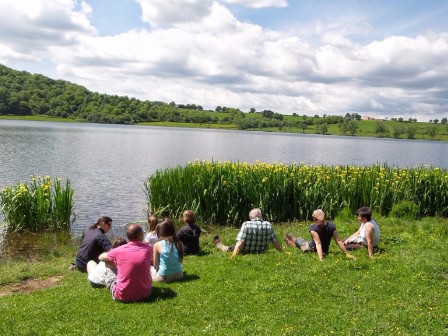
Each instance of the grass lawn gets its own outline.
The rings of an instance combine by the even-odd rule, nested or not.
[[[237,232],[235,228],[208,228],[211,232],[202,236],[203,255],[186,257],[183,264],[188,276],[184,282],[155,285],[152,299],[147,302],[124,304],[112,301],[110,293],[105,289],[92,289],[83,274],[66,270],[76,250],[74,246],[58,246],[48,249],[44,255],[34,260],[3,261],[0,265],[0,289],[7,284],[30,278],[42,278],[54,275],[63,275],[62,281],[57,286],[25,294],[13,294],[0,297],[0,335],[256,335],[446,335],[448,331],[448,256],[447,251],[448,219],[428,218],[417,221],[408,221],[389,218],[376,218],[382,230],[382,240],[379,253],[372,259],[368,258],[366,250],[353,251],[356,260],[346,258],[332,241],[330,253],[323,262],[319,262],[316,254],[304,254],[295,248],[286,248],[284,253],[279,253],[272,248],[264,255],[243,255],[231,260],[228,254],[216,250],[211,242],[213,234],[219,234],[223,242],[233,243]],[[279,237],[289,232],[309,238],[307,222],[274,226]],[[357,229],[358,223],[335,219],[340,236],[346,236]]]

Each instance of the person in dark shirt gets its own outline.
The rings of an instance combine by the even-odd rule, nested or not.
[[[99,261],[98,257],[101,253],[109,251],[112,247],[112,244],[106,234],[111,228],[112,222],[112,218],[105,216],[103,216],[98,219],[97,223],[93,224],[83,235],[82,241],[75,259],[75,264],[68,269],[72,270],[77,269],[82,272],[87,272],[87,264],[90,260],[94,260],[97,264]]]
[[[184,248],[184,255],[193,254],[198,254],[200,251],[199,240],[201,232],[200,227],[196,223],[196,216],[193,210],[185,210],[183,213],[183,220],[187,225],[183,226],[177,233],[178,238],[180,239],[183,244]]]
[[[297,238],[289,234],[285,236],[286,243],[290,246],[299,248],[304,252],[317,252],[320,261],[324,259],[324,254],[328,254],[332,237],[340,249],[344,252],[347,257],[354,258],[346,249],[336,230],[335,225],[331,222],[325,222],[325,213],[320,209],[316,209],[312,215],[314,222],[309,229],[312,238],[309,242],[301,238]]]

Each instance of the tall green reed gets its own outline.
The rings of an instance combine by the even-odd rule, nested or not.
[[[32,176],[29,185],[21,182],[14,186],[6,186],[0,193],[0,208],[9,230],[16,231],[21,231],[26,230],[36,232],[47,230],[68,229],[70,226],[73,213],[73,191],[69,179],[63,184],[60,178],[56,178],[52,182],[50,176],[40,177]]]
[[[203,221],[222,224],[236,224],[247,219],[247,212],[254,207],[262,208],[267,219],[274,221],[288,221],[309,219],[313,210],[321,207],[331,219],[342,209],[347,208],[353,212],[361,206],[370,206],[374,211],[387,216],[393,205],[405,200],[418,204],[420,215],[427,216],[438,215],[448,217],[448,171],[424,166],[416,168],[400,168],[377,164],[363,167],[351,166],[321,166],[273,163],[219,162],[197,161],[186,165],[157,171],[147,179],[145,186],[149,210],[156,213],[167,212],[177,217],[187,208],[193,209]]]

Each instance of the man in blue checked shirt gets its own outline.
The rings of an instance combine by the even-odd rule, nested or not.
[[[262,211],[258,208],[254,208],[249,213],[250,220],[243,223],[239,233],[236,238],[237,242],[235,246],[226,246],[220,241],[219,236],[215,236],[214,239],[215,246],[220,250],[226,252],[232,252],[232,257],[235,257],[240,251],[243,253],[262,253],[266,251],[271,242],[276,249],[281,252],[282,250],[282,246],[273,229],[271,223],[262,219]]]

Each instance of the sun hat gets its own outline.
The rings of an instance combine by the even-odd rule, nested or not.
[[[317,219],[323,221],[325,217],[325,213],[320,209],[317,209],[313,212],[312,217]]]

